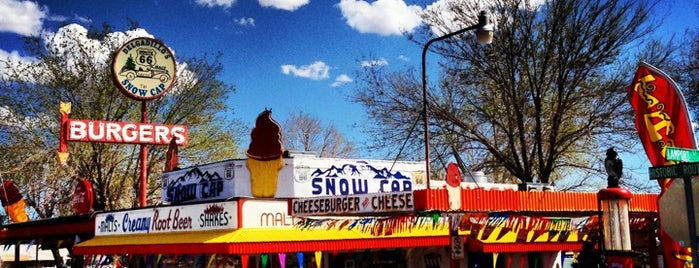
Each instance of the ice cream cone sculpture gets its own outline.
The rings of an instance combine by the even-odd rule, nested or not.
[[[283,153],[281,128],[277,122],[271,117],[271,110],[265,110],[257,117],[254,128],[251,133],[251,140],[250,145],[246,153],[247,156],[246,165],[250,172],[251,188],[252,195],[256,197],[275,197],[279,171],[284,165],[282,157]]]

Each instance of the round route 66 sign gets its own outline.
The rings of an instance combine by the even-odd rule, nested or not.
[[[123,44],[115,54],[112,64],[112,77],[119,90],[130,98],[137,100],[152,100],[158,98],[167,92],[175,84],[176,64],[174,56],[171,50],[160,41],[150,38],[141,37],[130,40]]]

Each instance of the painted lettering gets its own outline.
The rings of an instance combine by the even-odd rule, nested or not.
[[[130,43],[124,47],[123,47],[121,52],[124,54],[127,54],[132,50],[139,47],[144,46],[151,47],[159,51],[167,59],[171,57],[171,55],[168,49],[167,49],[159,43],[157,42],[153,42],[152,40],[148,39],[141,39]]]
[[[361,194],[369,192],[369,185],[368,187],[369,180],[365,179],[355,178],[350,179],[344,178],[321,178],[317,177],[311,179],[312,193],[314,195],[338,195]]]
[[[311,183],[313,189],[312,192],[313,195],[320,195],[322,192],[322,187],[321,182],[322,184],[322,178],[312,178]]]
[[[204,198],[212,198],[220,196],[224,188],[224,184],[222,180],[217,180],[219,181],[211,181],[209,182],[205,181],[201,182],[201,197]]]
[[[197,198],[196,194],[197,186],[196,182],[191,184],[175,185],[167,189],[167,195],[169,200],[173,203],[177,203],[191,200],[195,200]]]
[[[411,191],[412,189],[412,182],[407,180],[402,181],[392,180],[382,180],[380,183],[380,192],[390,192]]]
[[[173,137],[178,145],[183,146],[187,144],[187,130],[185,126],[171,125],[163,125],[136,123],[78,120],[69,120],[68,125],[68,135],[67,140],[72,141],[97,142],[120,143],[153,144],[167,145]]]
[[[181,230],[192,229],[192,218],[190,217],[180,217],[180,211],[181,210],[177,209],[175,211],[172,228],[175,230]]]
[[[412,194],[400,193],[402,194],[390,194],[375,196],[372,197],[372,203],[371,201],[372,208],[376,211],[386,211],[397,210],[412,209],[413,207]]]
[[[109,233],[118,231],[120,224],[114,217],[114,216],[110,214],[110,215],[107,216],[105,220],[100,222],[99,229],[99,231],[105,233]]]
[[[200,216],[199,227],[212,227],[227,226],[229,223],[229,219],[231,218],[228,212],[226,211],[222,211],[224,212],[208,213],[202,213]]]
[[[261,214],[260,219],[260,226],[267,227],[272,226],[270,227],[287,226],[292,226],[292,221],[290,216],[289,216],[285,213],[278,212],[274,213],[270,213],[266,212]]]
[[[168,230],[169,228],[170,223],[171,219],[171,215],[172,211],[170,210],[166,219],[160,219],[160,210],[155,210],[153,218],[153,224],[152,229],[156,231]]]
[[[164,91],[165,91],[165,85],[161,83],[156,87],[151,89],[150,90],[150,94],[153,95],[157,95]]]
[[[143,217],[132,219],[129,218],[129,214],[125,212],[122,222],[123,222],[122,231],[126,233],[127,232],[135,232],[144,231],[147,233],[151,232],[150,231],[151,219],[150,217]]]

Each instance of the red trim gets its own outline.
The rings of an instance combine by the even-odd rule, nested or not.
[[[243,209],[243,205],[245,201],[245,199],[239,199],[237,203],[238,207],[237,208],[238,228],[242,229],[246,226],[243,226],[244,218]]]
[[[533,252],[562,251],[573,251],[578,252],[582,250],[582,243],[576,242],[542,242],[520,243],[482,243],[481,241],[473,239],[468,239],[467,249],[472,252],[483,251],[481,252],[495,253],[493,252],[502,253]]]
[[[386,238],[324,241],[265,242],[227,243],[201,243],[193,244],[189,243],[177,244],[159,244],[135,245],[91,246],[74,247],[74,254],[79,255],[114,254],[215,254],[256,254],[273,252],[276,253],[293,252],[314,251],[338,251],[372,249],[408,247],[421,247],[446,246],[450,244],[450,240],[448,236],[441,236],[437,237]]]
[[[537,191],[494,190],[478,189],[462,189],[461,200],[461,211],[468,212],[483,212],[487,213],[496,212],[525,213],[555,213],[559,215],[569,215],[582,216],[596,215],[598,211],[598,203],[597,193],[589,192],[571,192]],[[446,187],[437,189],[414,190],[415,211],[450,211]],[[658,194],[632,194],[629,213],[657,215],[658,211],[657,200]]]
[[[519,243],[497,244],[487,244],[483,245],[483,251],[486,252],[510,253],[519,252],[535,252],[568,251],[573,251],[578,252],[582,250],[582,243],[553,243],[549,242],[547,243]]]
[[[66,141],[68,126],[69,114],[64,112],[59,105],[59,110],[61,113],[61,119],[59,137],[59,153],[64,153],[68,152],[67,145],[67,139]],[[65,105],[70,105],[70,103],[66,103]]]
[[[614,187],[610,188],[605,188],[599,191],[597,195],[600,200],[620,199],[624,199],[628,200],[632,198],[632,194],[628,189],[617,187]]]
[[[50,223],[30,226],[26,225],[9,227],[0,231],[0,241],[11,241],[15,240],[28,241],[39,239],[66,236],[85,235],[91,237],[94,233],[95,224],[94,223],[94,219],[89,219],[82,222],[54,223]]]

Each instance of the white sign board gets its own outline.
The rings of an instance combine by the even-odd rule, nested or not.
[[[413,162],[377,160],[340,159],[330,158],[300,157],[300,158],[283,158],[284,166],[277,172],[270,172],[275,177],[266,179],[276,180],[275,198],[297,198],[331,196],[340,196],[375,193],[385,193],[411,191],[425,188],[424,162]],[[230,160],[193,167],[164,173],[161,178],[162,194],[163,202],[174,204],[199,201],[208,201],[225,199],[231,197],[253,197],[251,189],[251,176],[245,159],[240,160]]]
[[[285,200],[264,200],[246,199],[241,201],[241,215],[240,228],[268,228],[272,227],[287,228],[293,228],[294,220],[288,213],[288,202]]]
[[[691,245],[689,230],[689,223],[687,215],[687,208],[686,204],[684,183],[683,179],[674,179],[670,186],[666,191],[659,199],[659,211],[661,228],[680,245],[685,247]],[[695,219],[699,219],[697,211],[699,202],[699,179],[692,179],[692,188],[695,207]],[[699,233],[698,227],[697,233]]]
[[[414,212],[414,198],[412,192],[390,192],[386,193],[363,194],[344,196],[332,196],[292,199],[290,202],[290,213],[294,216],[316,216],[339,215],[369,214],[381,213]]]
[[[228,201],[203,204],[172,206],[150,208],[100,213],[95,216],[95,236],[136,234],[157,233],[166,233],[200,231],[237,229],[237,201]]]

